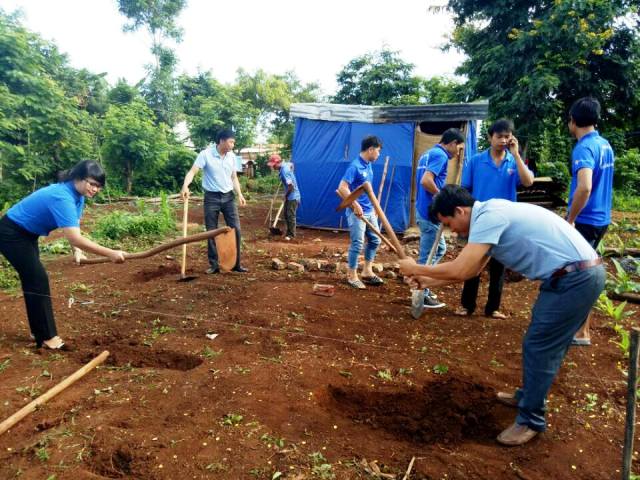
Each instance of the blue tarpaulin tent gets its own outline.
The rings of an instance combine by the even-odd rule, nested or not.
[[[343,212],[335,212],[339,201],[335,191],[349,163],[359,155],[362,138],[368,135],[376,135],[382,139],[383,147],[380,157],[373,165],[374,179],[373,190],[377,193],[386,157],[390,158],[381,204],[394,230],[402,232],[413,223],[414,217],[413,213],[415,197],[415,171],[420,154],[419,133],[424,130],[438,139],[443,131],[454,126],[466,130],[467,141],[466,150],[469,156],[477,150],[476,131],[476,121],[487,117],[488,103],[473,103],[406,107],[378,107],[326,104],[293,104],[291,114],[296,118],[292,157],[302,198],[297,217],[298,225],[319,228],[346,228],[346,220]]]

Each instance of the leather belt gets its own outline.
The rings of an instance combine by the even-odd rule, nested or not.
[[[580,261],[568,264],[552,273],[551,278],[558,278],[575,271],[583,271],[602,264],[603,262],[602,258],[598,256],[598,258],[590,260]]]

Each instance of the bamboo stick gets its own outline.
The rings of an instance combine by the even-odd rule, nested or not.
[[[102,353],[61,382],[50,389],[45,393],[25,406],[0,424],[0,435],[4,433],[21,420],[37,409],[37,407],[45,403],[84,376],[96,367],[104,362],[109,355],[109,351],[103,351]]]
[[[385,179],[386,179],[387,171],[389,163],[389,156],[385,156],[385,162],[380,183],[377,197],[379,202],[383,201],[382,200],[382,195]]]
[[[630,480],[635,428],[637,389],[638,363],[640,329],[636,328],[632,328],[629,355],[629,367],[627,397],[626,417],[623,456],[622,480]]]

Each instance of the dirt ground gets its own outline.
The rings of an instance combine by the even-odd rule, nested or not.
[[[70,344],[70,352],[36,351],[29,337],[22,297],[0,293],[0,367],[0,419],[4,419],[106,349],[110,352],[109,361],[0,436],[0,479],[94,479],[103,478],[167,479],[208,478],[235,479],[368,479],[376,467],[400,480],[415,456],[410,479],[618,479],[621,466],[626,382],[618,368],[622,359],[603,316],[595,314],[594,346],[571,349],[549,396],[548,431],[523,447],[509,448],[498,446],[494,437],[514,420],[515,411],[493,401],[496,391],[517,388],[521,377],[521,343],[538,285],[528,281],[505,284],[502,309],[510,318],[500,321],[477,315],[463,319],[452,314],[460,299],[459,285],[437,291],[448,306],[412,320],[408,287],[396,279],[360,292],[349,288],[338,273],[277,271],[270,269],[273,256],[288,261],[304,258],[339,259],[349,246],[346,233],[302,229],[293,243],[269,237],[264,221],[267,205],[261,202],[243,209],[244,261],[249,274],[206,275],[206,245],[189,246],[189,273],[199,275],[193,282],[179,283],[179,251],[118,265],[74,266],[68,257],[47,261],[59,333]],[[313,283],[335,284],[334,297],[312,295]],[[202,222],[201,207],[193,207],[190,222]],[[487,294],[483,280],[480,296],[480,312]],[[394,260],[387,250],[378,257],[386,263]]]

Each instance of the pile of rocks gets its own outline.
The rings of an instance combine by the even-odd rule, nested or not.
[[[278,258],[272,258],[271,263],[272,270],[289,270],[297,273],[312,272],[346,273],[347,269],[347,262],[343,261],[330,261],[325,259],[307,258],[302,258],[295,262],[293,261],[285,262]],[[375,273],[383,277],[393,279],[398,277],[399,264],[395,263],[374,263],[372,267]]]

